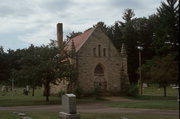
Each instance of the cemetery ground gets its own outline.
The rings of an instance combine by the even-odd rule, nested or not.
[[[78,112],[80,112],[82,119],[120,119],[120,117],[125,117],[129,119],[178,119],[179,117],[178,113],[179,109],[179,103],[177,100],[178,90],[168,86],[167,93],[167,97],[162,96],[163,94],[163,89],[155,86],[152,86],[144,89],[143,96],[139,96],[135,98],[129,97],[103,97],[97,101],[94,97],[89,97],[77,99]],[[51,96],[49,102],[46,102],[41,89],[37,89],[35,93],[35,97],[31,96],[31,92],[28,96],[22,94],[22,89],[18,87],[12,97],[12,92],[0,92],[0,119],[18,119],[18,117],[12,113],[15,111],[24,112],[28,115],[34,119],[58,119],[58,114],[61,108],[60,103],[60,96]]]

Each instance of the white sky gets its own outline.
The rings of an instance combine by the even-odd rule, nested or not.
[[[96,24],[97,22],[102,21],[109,26],[114,24],[114,22],[118,20],[122,20],[122,16],[125,9],[129,8],[133,9],[136,15],[135,17],[143,17],[143,16],[147,17],[152,14],[156,12],[156,8],[160,7],[161,0],[0,0],[0,46],[3,46],[5,50],[9,49],[15,49],[28,47],[30,44],[39,45],[45,44],[49,43],[50,39],[56,39],[56,23],[63,23],[64,27],[64,37],[68,34],[73,31],[83,31]]]

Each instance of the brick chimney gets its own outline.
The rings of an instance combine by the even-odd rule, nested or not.
[[[58,23],[57,26],[57,37],[58,47],[60,48],[64,47],[62,46],[63,44],[63,24],[62,23]]]

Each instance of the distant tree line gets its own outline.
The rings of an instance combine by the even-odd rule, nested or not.
[[[1,52],[0,57],[0,78],[1,84],[7,85],[11,85],[12,81],[14,81],[14,84],[19,87],[23,87],[27,85],[32,86],[30,87],[34,90],[32,92],[32,96],[34,96],[34,92],[37,87],[44,87],[44,94],[46,97],[46,101],[49,101],[50,89],[50,84],[54,84],[55,85],[60,81],[66,77],[71,77],[71,71],[72,67],[70,63],[71,62],[63,61],[63,60],[68,58],[70,56],[69,55],[65,53],[61,55],[58,47],[56,41],[51,40],[51,43],[48,45],[36,46],[32,45],[27,48],[23,49],[17,49],[16,51],[12,50],[8,50],[7,52],[4,52],[2,46],[0,49]]]
[[[108,36],[111,39],[115,46],[120,52],[122,43],[126,43],[125,44],[127,50],[128,60],[128,71],[129,77],[131,84],[137,84],[139,77],[139,65],[139,61],[138,56],[139,50],[136,48],[139,46],[143,47],[142,54],[142,74],[143,82],[150,83],[156,83],[163,87],[164,87],[164,96],[166,96],[166,88],[169,84],[173,83],[178,84],[179,66],[178,68],[179,60],[179,0],[166,0],[166,2],[162,2],[156,13],[151,15],[148,17],[139,18],[135,17],[135,12],[131,9],[126,9],[122,15],[123,21],[116,21],[112,26],[108,26],[103,22],[98,22],[98,24],[101,28]],[[0,50],[0,80],[1,84],[5,84],[10,85],[12,81],[18,86],[30,85],[32,87],[33,91],[32,95],[34,95],[34,91],[36,87],[44,85],[46,97],[47,102],[50,99],[48,99],[50,88],[50,84],[56,84],[58,80],[56,79],[61,79],[64,77],[70,77],[70,79],[75,80],[74,75],[76,75],[73,70],[73,66],[68,62],[60,62],[70,56],[68,55],[62,55],[56,45],[55,41],[52,41],[50,45],[34,46],[32,45],[27,48],[23,49],[11,50],[10,48],[6,53],[1,45]],[[78,35],[82,32],[74,32],[74,31],[67,36],[67,40]]]

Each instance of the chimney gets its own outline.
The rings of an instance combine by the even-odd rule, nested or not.
[[[125,43],[122,43],[121,52],[122,55],[126,55],[126,50],[124,44]]]
[[[63,42],[63,24],[62,23],[58,23],[57,26],[57,37],[58,47],[61,48],[62,48]]]

